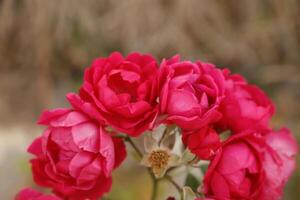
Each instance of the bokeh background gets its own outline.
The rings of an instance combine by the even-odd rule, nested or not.
[[[32,139],[41,132],[42,128],[36,126],[35,122],[42,109],[68,106],[64,96],[66,92],[77,91],[81,83],[84,69],[95,57],[106,56],[113,51],[120,51],[125,54],[135,51],[153,54],[158,60],[179,53],[185,59],[200,59],[214,63],[221,67],[229,67],[233,72],[241,73],[252,83],[259,85],[268,93],[277,106],[277,112],[272,123],[277,128],[285,125],[292,129],[296,137],[300,140],[300,0],[294,0],[177,0],[128,0],[124,1],[102,0],[0,0],[0,200],[11,200],[20,187],[27,186],[37,187],[32,182],[28,160],[30,156],[26,154],[25,149]],[[151,189],[150,179],[141,167],[132,165],[130,159],[124,166],[117,170],[114,176],[116,182],[110,195],[111,200],[147,200]],[[298,167],[286,188],[284,200],[298,200],[300,188],[300,165],[298,156]],[[172,187],[165,184],[165,189]]]

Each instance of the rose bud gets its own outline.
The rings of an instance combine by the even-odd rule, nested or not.
[[[160,93],[160,112],[166,116],[165,121],[168,123],[174,123],[183,129],[190,130],[196,130],[218,121],[222,116],[218,109],[220,102],[224,95],[224,77],[222,71],[218,69],[212,64],[202,62],[198,61],[194,63],[189,61],[180,61],[179,55],[167,60],[163,60],[160,69],[158,80],[158,85]]]
[[[220,147],[221,143],[218,133],[212,128],[208,126],[195,131],[183,131],[182,134],[182,139],[183,143],[187,146],[192,153],[196,155],[199,159],[208,160],[212,158],[219,147]]]
[[[223,143],[222,147],[210,164],[204,178],[204,186],[203,191],[207,197],[218,199],[244,199],[267,200],[275,200],[280,199],[282,190],[288,178],[295,168],[295,155],[297,151],[297,146],[295,141],[287,130],[283,129],[277,133],[275,132],[271,132],[265,136],[262,135],[253,131],[247,131],[234,135]]]
[[[48,126],[41,137],[35,139],[33,143],[29,146],[28,151],[36,156],[31,161],[34,181],[41,186],[52,188],[55,193],[63,198],[70,200],[80,200],[88,198],[92,200],[100,198],[106,192],[110,190],[112,182],[111,174],[113,169],[123,161],[126,155],[124,143],[119,139],[114,139],[105,131],[103,127],[96,124],[80,112],[69,109],[57,109],[49,111],[45,111],[41,116],[39,120],[39,124]]]
[[[249,128],[254,129],[268,129],[268,125],[271,118],[275,111],[275,108],[272,102],[262,90],[256,86],[247,84],[247,83],[243,77],[239,75],[231,75],[229,70],[223,70],[226,78],[226,96],[223,100],[219,109],[223,115],[220,125],[223,129],[229,129],[236,133],[249,129]]]
[[[146,130],[153,128],[158,111],[156,102],[157,96],[155,81],[158,68],[157,64],[153,57],[149,55],[144,55],[137,53],[131,53],[125,59],[120,53],[116,52],[111,54],[108,58],[97,58],[92,64],[92,66],[85,70],[84,78],[84,82],[80,89],[79,96],[69,93],[68,98],[73,107],[108,125],[119,131],[127,134],[131,136],[137,136]]]
[[[62,199],[53,195],[45,195],[33,189],[29,188],[24,188],[17,194],[14,200],[62,200]]]

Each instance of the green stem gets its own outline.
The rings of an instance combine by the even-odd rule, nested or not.
[[[153,187],[151,196],[151,200],[156,200],[157,194],[158,184],[158,180],[157,179],[153,180],[152,178],[153,182],[152,180],[153,184]]]
[[[195,157],[186,164],[191,165],[194,161],[198,159],[197,156],[193,156]]]
[[[120,134],[116,134],[118,135],[113,135],[113,137],[117,138],[126,139],[128,136]]]
[[[135,144],[130,137],[125,137],[125,141],[127,141],[133,148],[136,152],[141,159],[143,156],[142,152],[140,150]]]

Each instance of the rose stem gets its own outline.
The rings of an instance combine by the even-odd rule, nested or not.
[[[141,159],[143,156],[142,152],[140,150],[131,139],[130,137],[125,137],[125,141],[127,141],[132,147],[136,152]]]
[[[152,180],[153,184],[153,188],[152,191],[151,200],[155,200],[157,195],[158,181],[157,179],[153,179],[152,177],[153,182]]]

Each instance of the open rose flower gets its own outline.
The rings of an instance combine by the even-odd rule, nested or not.
[[[183,131],[182,134],[182,138],[183,142],[190,150],[193,154],[197,155],[199,159],[202,159],[207,160],[212,158],[219,147],[220,147],[221,143],[219,136],[215,129],[212,128],[208,126],[195,131]]]
[[[265,136],[259,134],[252,131],[247,131],[233,136],[224,143],[222,148],[217,154],[211,163],[205,175],[203,192],[204,192],[206,196],[218,199],[228,199],[271,200],[275,200],[280,199],[282,190],[288,178],[291,174],[295,167],[295,155],[297,151],[297,146],[294,140],[286,129],[284,129],[278,132],[271,132]]]
[[[223,117],[220,123],[222,128],[225,129],[229,128],[231,130],[236,133],[240,132],[247,129],[256,127],[258,129],[268,129],[268,124],[271,118],[275,111],[275,108],[272,102],[263,91],[256,86],[247,84],[243,77],[239,75],[231,75],[229,70],[223,70],[226,78],[226,96],[223,100],[220,107]]]
[[[29,188],[24,188],[17,194],[14,200],[62,200],[62,199],[53,195],[45,195],[33,189]]]
[[[63,198],[70,200],[80,200],[88,198],[92,200],[97,199],[110,190],[112,182],[111,176],[112,170],[120,164],[126,155],[124,143],[119,139],[113,139],[109,134],[104,131],[103,127],[96,124],[80,112],[69,109],[57,109],[49,111],[45,111],[41,116],[39,120],[39,124],[48,126],[41,137],[35,139],[33,143],[29,146],[28,151],[36,156],[31,160],[33,175],[35,182],[42,186],[52,188],[55,193]]]
[[[266,180],[263,186],[263,189],[260,196],[260,199],[267,200],[276,200],[283,195],[282,194],[284,186],[288,180],[294,170],[296,166],[296,162],[295,157],[298,151],[298,147],[296,142],[288,128],[283,128],[278,131],[273,131],[269,132],[266,136],[266,142],[268,146],[265,154],[264,161],[264,167],[266,175]]]
[[[195,130],[203,127],[211,123],[217,122],[222,116],[218,109],[220,102],[224,95],[224,77],[222,71],[216,68],[214,65],[198,61],[194,63],[189,61],[180,61],[179,56],[176,56],[168,60],[164,60],[161,65],[158,79],[159,85],[158,85],[160,92],[160,112],[166,116],[165,122],[174,123],[184,129],[191,130]]]
[[[129,54],[125,59],[120,53],[114,52],[107,58],[99,58],[95,60],[90,68],[86,69],[84,77],[84,82],[80,90],[79,96],[72,94],[68,94],[68,99],[73,106],[91,116],[111,126],[121,132],[126,133],[131,136],[136,136],[148,129],[152,129],[158,112],[156,101],[157,97],[155,84],[155,80],[158,69],[157,64],[153,57],[149,55],[142,55],[138,53]]]

